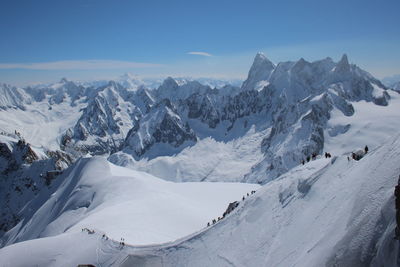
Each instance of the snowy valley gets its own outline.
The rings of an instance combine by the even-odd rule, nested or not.
[[[302,58],[294,62],[272,63],[263,53],[257,53],[244,83],[203,79],[199,80],[166,78],[162,81],[145,81],[128,74],[115,81],[76,82],[63,79],[57,83],[20,88],[0,83],[0,266],[76,266],[80,264],[92,264],[96,266],[400,266],[399,241],[394,239],[396,223],[393,191],[400,174],[400,97],[398,85],[387,86],[353,63],[344,55],[336,62],[330,58],[309,62]],[[363,149],[367,145],[369,150],[360,161],[351,159],[351,153]],[[237,208],[223,216],[229,204],[236,201]],[[328,151],[333,157],[323,157]]]

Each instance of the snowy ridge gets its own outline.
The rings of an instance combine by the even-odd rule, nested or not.
[[[393,238],[395,225],[394,214],[393,189],[397,181],[400,170],[397,163],[400,158],[400,139],[397,135],[375,151],[371,152],[359,162],[353,161],[349,162],[345,157],[333,158],[332,160],[320,159],[307,165],[296,168],[285,175],[265,186],[254,195],[250,197],[238,211],[207,231],[183,241],[164,247],[140,250],[134,250],[122,266],[131,266],[139,263],[143,266],[204,266],[212,265],[225,266],[349,266],[396,266],[399,253],[398,242]]]
[[[225,210],[228,203],[240,198],[243,194],[257,188],[257,185],[231,183],[173,183],[162,180],[145,173],[139,172],[116,166],[107,162],[104,158],[94,157],[79,160],[58,179],[52,190],[48,193],[46,203],[41,203],[42,199],[36,199],[28,203],[24,209],[32,211],[18,225],[2,238],[5,245],[27,240],[58,235],[65,232],[76,233],[85,227],[99,229],[114,239],[124,235],[127,242],[138,245],[168,242],[189,234],[204,227],[210,219],[219,215]]]
[[[240,204],[238,209],[214,226],[183,239],[163,245],[125,247],[121,249],[115,241],[102,239],[100,234],[79,233],[79,229],[70,228],[65,234],[22,242],[0,249],[0,258],[7,264],[22,266],[28,264],[39,264],[43,266],[64,266],[63,264],[77,265],[82,262],[105,266],[208,266],[212,265],[225,266],[338,266],[396,266],[399,253],[398,242],[393,239],[395,226],[393,196],[393,189],[397,181],[400,170],[398,163],[400,156],[400,138],[398,134],[359,161],[348,161],[345,156],[315,160],[304,166],[300,166],[264,186]],[[27,249],[31,250],[30,259],[15,256]],[[84,252],[75,245],[82,242],[86,244]],[[103,164],[101,159],[93,159],[91,165]],[[87,188],[77,194],[87,193],[91,196]],[[93,201],[88,206],[94,205],[99,202]],[[96,171],[102,171],[96,165]],[[70,207],[76,206],[72,201]]]

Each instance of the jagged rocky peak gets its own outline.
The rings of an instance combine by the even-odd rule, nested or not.
[[[143,157],[153,158],[154,157],[164,155],[169,155],[177,152],[177,149],[181,148],[187,145],[193,144],[197,139],[196,135],[187,122],[186,124],[177,113],[177,112],[170,100],[164,99],[152,108],[150,112],[143,117],[138,124],[133,127],[129,132],[125,141],[125,151],[132,155],[137,159]],[[157,149],[151,149],[156,145],[162,146]]]
[[[167,77],[159,87],[157,88],[156,93],[157,97],[160,99],[166,98],[170,98],[171,96],[176,94],[179,88],[179,85],[176,80],[171,77]]]
[[[337,64],[335,70],[336,73],[344,74],[350,72],[350,66],[347,55],[345,54],[344,53],[341,59]]]
[[[18,132],[11,134],[2,132],[0,135],[0,187],[3,192],[9,192],[0,195],[0,236],[4,232],[9,230],[17,224],[24,216],[24,212],[22,208],[30,201],[41,192],[47,191],[55,181],[60,181],[57,177],[66,168],[73,163],[73,158],[67,153],[60,151],[51,151],[41,148],[35,147],[25,141]]]
[[[260,53],[257,53],[255,57],[252,65],[248,74],[248,78],[245,80],[242,86],[242,89],[246,90],[261,89],[263,88],[263,84],[269,81],[270,76],[276,67],[275,64],[270,61],[263,53],[259,52]]]

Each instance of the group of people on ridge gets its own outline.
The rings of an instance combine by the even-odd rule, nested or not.
[[[216,218],[218,219],[213,219],[211,223],[209,222],[208,221],[207,226],[208,228],[211,224],[213,225],[218,221],[222,220],[226,216],[232,212],[237,206],[238,208],[239,203],[238,201],[234,201],[228,205],[228,207],[221,217]],[[253,190],[249,193],[247,193],[247,197],[255,193],[257,191]],[[242,198],[242,201],[244,201],[246,197],[245,198],[245,194]]]
[[[95,230],[91,230],[87,228],[83,228],[82,231],[83,232],[87,232],[89,234],[94,234],[95,232]],[[122,237],[119,243],[121,250],[125,245],[125,239],[123,238]],[[105,234],[103,234],[102,237],[102,239],[107,240],[110,238]]]
[[[302,165],[305,165],[306,162],[310,162],[310,160],[315,160],[317,158],[318,154],[315,152],[314,152],[310,155],[312,156],[307,156],[305,160],[304,159],[301,161]],[[331,156],[331,154],[327,152],[325,152],[325,158],[330,158]]]

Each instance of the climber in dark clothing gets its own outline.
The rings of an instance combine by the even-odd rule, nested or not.
[[[366,145],[364,149],[365,153],[366,154],[367,154],[369,149],[367,145]]]
[[[395,187],[394,196],[395,194],[395,199],[396,217],[396,221],[395,238],[399,240],[400,240],[400,175],[399,177],[398,183]]]

